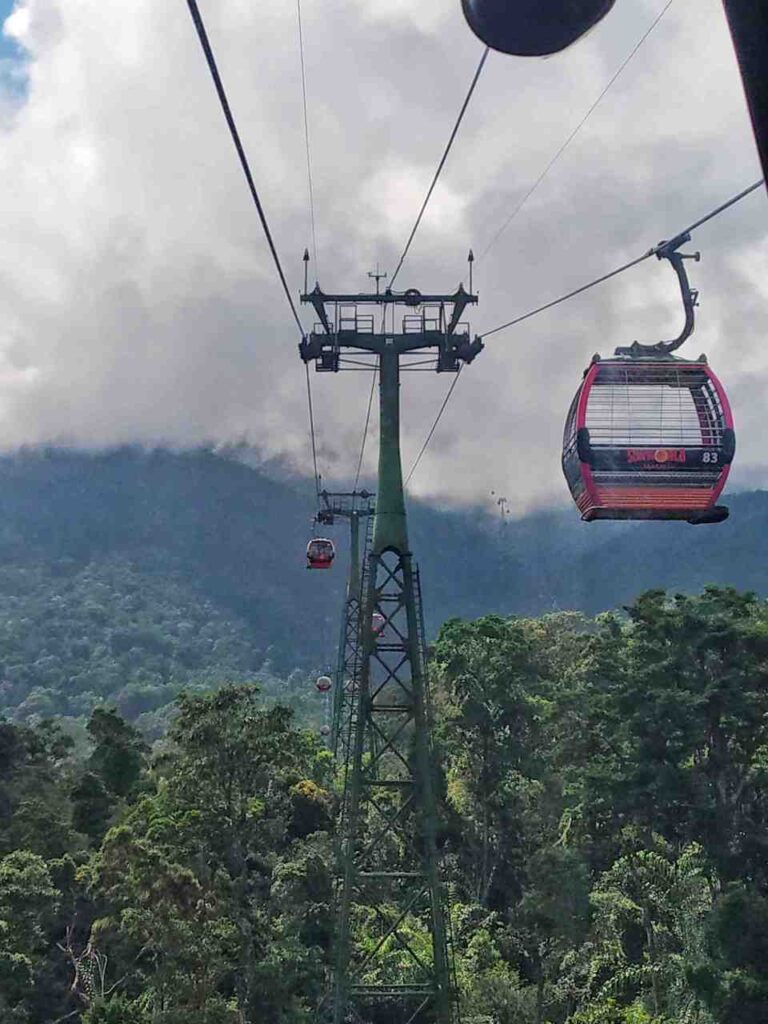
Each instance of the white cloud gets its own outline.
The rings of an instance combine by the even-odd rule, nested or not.
[[[3,26],[29,53],[27,98],[0,117],[0,221],[0,437],[6,446],[55,440],[94,445],[134,440],[180,444],[248,439],[309,468],[303,369],[296,354],[296,337],[185,5],[142,0],[116,5],[96,0],[25,0]],[[499,243],[475,266],[481,301],[473,326],[486,329],[610,269],[681,228],[760,175],[743,95],[719,0],[678,0]],[[464,24],[458,1],[303,0],[321,282],[329,290],[358,290],[377,261],[391,269],[407,236],[482,50]],[[680,316],[672,272],[651,261],[616,280],[498,337],[466,372],[412,486],[414,493],[461,500],[483,499],[494,488],[522,506],[564,498],[558,459],[562,419],[589,357],[628,340],[669,336]],[[550,61],[524,61],[492,55],[398,286],[450,290],[466,272],[466,249],[482,250],[661,8],[661,0],[620,5],[586,41]],[[292,290],[301,285],[301,254],[310,241],[295,6],[276,0],[201,0],[202,10]],[[762,356],[768,286],[760,268],[767,226],[765,195],[757,195],[696,234],[705,259],[690,270],[703,299],[693,350],[705,349],[734,394],[744,465],[765,463],[760,434],[768,369]],[[368,393],[368,377],[354,373],[315,377],[316,416],[324,472],[354,473]],[[422,373],[404,378],[404,460],[407,470],[439,406],[449,381]]]
[[[16,6],[5,20],[2,27],[3,35],[14,40],[23,45],[29,33],[30,23],[30,11],[28,7],[22,6]]]
[[[362,0],[359,8],[364,17],[372,21],[386,24],[396,30],[402,31],[406,28],[426,34],[434,33],[445,24],[451,14],[449,5],[443,0],[373,0]]]
[[[357,213],[360,220],[365,219],[375,236],[389,241],[396,247],[409,234],[414,222],[415,211],[419,212],[435,168],[428,165],[414,166],[398,161],[391,161],[374,173],[370,180],[364,183],[359,197]],[[464,214],[468,202],[461,193],[438,181],[419,229],[439,239],[447,239],[452,243],[456,235],[467,230]]]

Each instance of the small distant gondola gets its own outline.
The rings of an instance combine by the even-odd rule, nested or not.
[[[704,355],[695,360],[683,360],[670,354],[692,333],[696,294],[689,287],[682,256],[674,248],[689,238],[685,237],[661,249],[658,257],[669,259],[678,275],[686,313],[685,329],[675,341],[617,349],[613,358],[594,357],[571,404],[564,431],[562,465],[569,489],[584,520],[682,520],[695,524],[721,522],[728,516],[728,509],[716,503],[724,487],[735,452],[735,435],[731,408],[722,383],[711,370]]]
[[[372,630],[375,636],[381,636],[386,628],[386,619],[384,615],[378,612],[374,612],[372,616],[371,623]]]
[[[314,538],[308,543],[306,554],[308,569],[329,569],[331,566],[335,557],[335,548],[333,542],[326,538]]]

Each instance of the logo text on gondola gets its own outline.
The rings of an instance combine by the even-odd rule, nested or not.
[[[664,448],[655,450],[641,449],[627,449],[627,459],[629,463],[649,462],[662,463],[686,463],[686,451],[684,448],[680,449],[673,449]]]

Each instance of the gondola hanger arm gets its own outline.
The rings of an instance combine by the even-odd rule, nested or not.
[[[695,325],[695,308],[698,303],[698,291],[691,288],[685,265],[686,259],[700,260],[700,252],[689,254],[680,253],[678,248],[691,240],[690,232],[684,232],[670,240],[661,242],[650,250],[647,255],[654,255],[660,260],[668,260],[677,275],[685,316],[684,328],[675,339],[650,345],[635,341],[630,347],[616,348],[616,355],[641,356],[645,355],[662,356],[670,354],[681,346],[693,333]]]

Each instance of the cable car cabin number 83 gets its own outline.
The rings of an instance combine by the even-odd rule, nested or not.
[[[725,518],[728,510],[715,504],[726,482],[735,447],[732,413],[723,387],[702,358],[692,363],[670,357],[654,359],[621,356],[606,360],[594,359],[573,401],[564,433],[563,470],[574,499],[584,519],[681,519],[693,523],[716,522]]]

